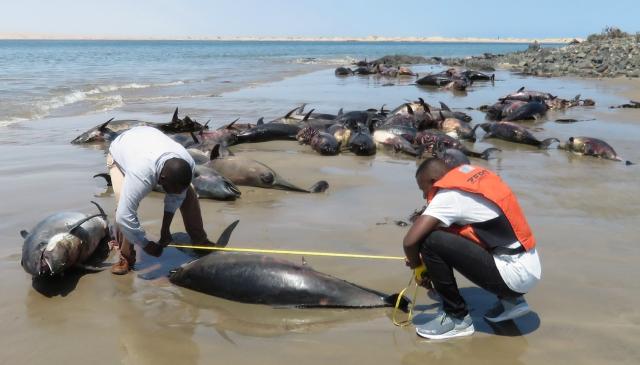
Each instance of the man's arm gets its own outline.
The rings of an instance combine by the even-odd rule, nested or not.
[[[175,212],[169,212],[165,210],[164,212],[161,230],[161,234],[160,239],[158,242],[160,245],[164,246],[170,243],[172,239],[171,235],[170,226],[172,222]]]
[[[410,229],[405,236],[403,242],[403,246],[406,258],[407,258],[409,267],[413,269],[422,265],[422,262],[419,255],[420,245],[432,231],[436,229],[441,222],[437,219],[428,215],[420,215],[414,222]]]

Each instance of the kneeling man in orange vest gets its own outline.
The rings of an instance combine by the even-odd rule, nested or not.
[[[453,269],[477,285],[497,295],[499,299],[495,307],[483,317],[489,322],[499,322],[514,319],[531,312],[523,296],[541,279],[541,269],[535,239],[517,200],[510,188],[495,174],[485,168],[465,164],[453,168],[447,167],[442,160],[432,158],[424,161],[418,168],[416,174],[417,183],[427,202],[427,208],[415,221],[403,240],[403,244],[408,266],[414,270],[417,282],[425,287],[432,284],[442,301],[442,308],[436,318],[416,328],[417,334],[429,339],[443,339],[470,335],[474,333],[473,323],[466,304],[459,292]]]

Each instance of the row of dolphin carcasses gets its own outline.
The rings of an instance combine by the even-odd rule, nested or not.
[[[212,131],[185,116],[189,123],[182,131],[175,128],[168,132],[172,138],[186,148],[197,163],[194,185],[200,197],[232,201],[240,196],[240,191],[235,185],[244,185],[304,192],[321,192],[327,190],[328,184],[321,180],[308,189],[294,185],[263,163],[232,153],[228,147],[242,143],[251,143],[278,140],[296,140],[323,155],[335,155],[346,152],[361,156],[370,156],[381,150],[416,158],[446,155],[447,150],[456,150],[470,157],[488,159],[495,148],[475,151],[464,142],[475,142],[478,127],[485,131],[483,138],[495,138],[545,148],[559,139],[553,138],[539,139],[527,128],[516,121],[537,118],[548,110],[593,105],[593,100],[576,98],[564,99],[546,93],[521,89],[505,96],[493,105],[480,107],[489,121],[472,125],[470,116],[462,111],[453,110],[443,103],[437,107],[429,104],[420,98],[416,101],[403,104],[392,110],[381,108],[345,112],[340,109],[337,114],[318,113],[313,110],[305,111],[305,105],[293,109],[281,117],[265,122],[262,118],[255,123],[239,123],[235,121]],[[587,137],[573,137],[559,147],[579,153],[615,160],[621,160],[612,148],[603,141]],[[109,121],[83,134],[99,135],[94,141],[107,142],[126,129],[138,125],[133,121]],[[172,123],[180,120],[175,112]]]

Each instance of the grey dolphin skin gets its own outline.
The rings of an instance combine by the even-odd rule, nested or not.
[[[617,161],[624,161],[626,165],[632,165],[633,163],[627,160],[626,161],[619,157],[614,149],[609,144],[602,140],[590,137],[570,137],[565,143],[561,143],[558,148],[586,156],[590,156]]]
[[[398,294],[389,296],[357,285],[291,262],[262,255],[230,252],[219,253],[215,252],[184,265],[171,273],[169,279],[173,284],[211,295],[239,302],[303,308],[369,308],[394,306]],[[406,309],[408,301],[403,297],[401,308]]]
[[[240,185],[259,187],[309,193],[317,193],[324,192],[329,186],[327,182],[323,180],[319,181],[307,190],[296,186],[285,180],[269,167],[261,162],[235,155],[222,156],[221,151],[221,146],[217,145],[213,149],[210,156],[211,160],[203,166],[211,167],[230,180],[235,184]]]
[[[198,198],[219,200],[228,201],[237,199],[241,196],[241,192],[232,181],[223,176],[213,168],[201,165],[209,160],[208,156],[203,155],[206,160],[202,161],[194,157],[197,163],[192,181],[193,186]],[[111,178],[108,173],[100,173],[93,176],[93,178],[100,177],[104,178],[108,186],[112,186]],[[154,191],[165,193],[161,185],[156,185]],[[191,149],[189,151],[192,156],[196,156]]]
[[[479,125],[486,133],[484,138],[496,138],[512,142],[531,145],[541,148],[547,148],[554,142],[561,142],[556,138],[548,138],[543,140],[539,140],[524,127],[511,122],[495,122],[491,123],[484,123]]]
[[[253,128],[240,132],[237,136],[237,143],[246,143],[261,142],[277,140],[295,140],[297,134],[301,128],[296,125],[281,123],[267,123],[258,125]]]
[[[197,165],[192,183],[199,198],[205,198],[219,200],[235,200],[241,196],[241,192],[232,181],[226,178],[216,171],[215,169],[201,165]]]
[[[547,106],[545,103],[537,101],[531,101],[519,106],[513,110],[508,112],[508,114],[504,116],[503,120],[507,121],[526,120],[535,119],[543,115],[547,112]]]
[[[347,144],[347,148],[352,152],[357,155],[362,156],[370,156],[376,154],[376,145],[370,133],[363,127],[357,129],[357,131],[352,133]]]
[[[29,232],[23,230],[20,233],[25,240],[23,246],[21,264],[25,271],[35,277],[53,276],[58,275],[71,268],[82,264],[89,258],[104,239],[109,237],[107,217],[102,208],[97,203],[91,202],[97,206],[100,212],[92,215],[76,212],[60,212],[52,214],[41,221]]]

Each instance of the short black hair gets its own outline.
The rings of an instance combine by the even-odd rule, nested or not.
[[[416,178],[422,174],[424,172],[437,164],[441,164],[444,169],[444,163],[441,159],[434,157],[430,157],[423,161],[418,167],[416,171],[415,176]]]
[[[166,161],[163,166],[162,173],[166,182],[173,185],[186,188],[191,184],[192,178],[192,170],[191,166],[188,162],[183,159],[179,158],[171,158]]]

